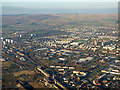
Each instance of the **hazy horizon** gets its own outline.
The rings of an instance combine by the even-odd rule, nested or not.
[[[118,3],[116,2],[3,2],[2,5],[3,15],[16,14],[16,13],[19,14],[44,14],[57,13],[61,14],[59,13],[71,13],[86,14],[86,13],[93,14],[91,13],[96,14],[101,14],[99,13],[108,14],[117,14],[118,10]],[[23,10],[24,8],[24,12]]]

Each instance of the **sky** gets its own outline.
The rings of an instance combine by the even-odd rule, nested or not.
[[[120,0],[2,0],[2,2],[118,2]]]
[[[76,9],[83,8],[117,8],[118,7],[118,3],[116,2],[98,2],[100,3],[96,2],[3,2],[2,5],[5,6],[19,7],[24,8],[30,8],[34,9],[39,8],[43,9],[47,8],[51,9],[52,8],[57,8],[55,9],[59,8],[72,9],[70,8],[74,9],[78,8]]]
[[[2,6],[9,6],[16,7],[27,8],[31,8],[32,6],[32,9],[41,8],[63,8],[68,9],[73,8],[71,9],[80,8],[117,8],[118,6],[118,1],[120,0],[2,0]]]

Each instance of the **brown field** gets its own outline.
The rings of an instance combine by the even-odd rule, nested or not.
[[[22,70],[24,71],[14,72],[13,75],[16,76],[20,76],[22,74],[29,74],[30,75],[35,74],[35,72],[30,70]]]

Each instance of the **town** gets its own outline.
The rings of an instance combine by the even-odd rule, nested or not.
[[[37,27],[38,26],[34,23],[31,24],[37,26],[33,28],[33,31],[29,32],[20,29],[16,29],[16,31],[12,31],[7,30],[8,27],[2,28],[6,30],[7,31],[3,31],[3,36],[1,37],[2,43],[2,58],[1,60],[3,64],[2,66],[3,72],[3,87],[19,88],[23,88],[27,89],[32,88],[45,88],[68,89],[79,89],[88,88],[86,89],[95,88],[115,88],[120,89],[120,59],[119,61],[120,53],[119,54],[120,47],[118,33],[118,23],[111,21],[110,21],[102,25],[99,21],[99,23],[94,24],[84,22],[79,24],[66,24],[54,27],[51,27],[52,30],[48,30],[46,27],[44,28]],[[6,79],[7,76],[10,76],[12,80]],[[5,79],[6,81],[11,83],[6,84]],[[101,22],[105,23],[104,19]],[[18,26],[22,25],[17,23]],[[43,32],[46,31],[46,33]]]

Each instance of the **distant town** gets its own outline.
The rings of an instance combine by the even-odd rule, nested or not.
[[[22,88],[26,89],[43,88],[68,89],[88,89],[92,88],[101,89],[105,88],[120,89],[120,61],[119,59],[120,55],[120,51],[119,53],[120,47],[118,33],[118,28],[117,15],[84,15],[70,14],[66,15],[56,14],[50,15],[19,15],[19,18],[17,15],[9,16],[3,16],[3,34],[1,38],[2,48],[2,59],[1,57],[2,65],[2,78],[3,76],[2,83],[2,88]],[[15,20],[11,20],[11,18],[14,19]]]

